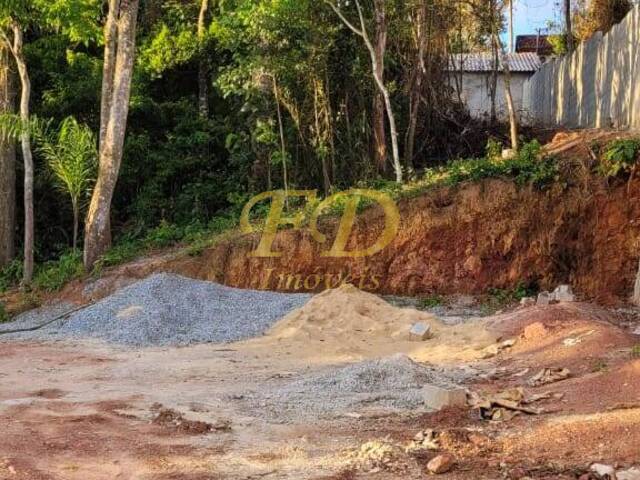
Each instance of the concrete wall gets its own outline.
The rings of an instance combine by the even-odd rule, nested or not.
[[[640,7],[636,6],[621,23],[615,26],[605,35],[598,33],[578,47],[572,55],[558,58],[545,63],[538,72],[525,82],[523,90],[523,108],[532,121],[543,126],[563,126],[571,128],[596,128],[613,126],[620,128],[640,128]]]
[[[462,76],[462,98],[466,105],[472,117],[482,119],[484,118],[489,119],[491,111],[491,101],[489,91],[489,87],[491,72],[465,72]],[[522,112],[523,92],[523,86],[531,74],[525,73],[513,72],[511,75],[511,89],[514,102],[517,111]],[[496,96],[496,112],[499,119],[507,121],[508,117],[504,88],[503,75],[499,73]]]

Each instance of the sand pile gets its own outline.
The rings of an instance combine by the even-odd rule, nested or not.
[[[325,291],[315,296],[302,307],[289,313],[272,328],[268,332],[268,336],[283,339],[289,338],[322,340],[329,339],[341,339],[346,342],[353,336],[382,337],[399,340],[408,339],[408,333],[412,324],[420,322],[430,325],[435,334],[443,327],[440,321],[433,315],[410,308],[396,308],[375,295],[364,292],[351,285],[344,285],[339,288]]]

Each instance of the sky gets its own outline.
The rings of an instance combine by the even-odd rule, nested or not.
[[[514,25],[515,35],[531,34],[535,34],[537,28],[546,28],[548,20],[558,20],[560,17],[560,8],[557,4],[557,0],[514,0]]]

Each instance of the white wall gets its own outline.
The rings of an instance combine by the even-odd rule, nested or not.
[[[466,105],[472,117],[482,119],[489,119],[491,112],[491,100],[489,92],[489,87],[491,76],[491,72],[464,72],[462,78],[462,98]],[[516,72],[512,72],[511,77],[511,90],[515,107],[518,112],[522,112],[523,92],[523,85],[532,74]],[[496,112],[499,119],[504,121],[508,120],[508,113],[506,103],[503,75],[499,73],[496,96]]]
[[[578,47],[572,55],[559,58],[544,64],[540,70],[525,83],[523,92],[525,109],[535,122],[543,126],[563,126],[571,128],[631,127],[640,129],[640,7],[636,6],[621,23],[615,26],[605,35],[598,33]]]

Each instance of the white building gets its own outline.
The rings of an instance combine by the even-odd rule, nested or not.
[[[474,53],[472,54],[458,54],[454,56],[449,68],[451,86],[455,89],[460,89],[461,97],[473,118],[490,120],[491,104],[490,88],[494,63],[492,53]],[[522,114],[523,84],[541,67],[540,57],[535,53],[513,53],[507,55],[508,63],[511,74],[511,91],[516,109],[519,113],[521,122],[527,123],[527,119]],[[503,64],[499,61],[496,97],[496,114],[500,120],[507,120],[508,117],[503,79],[504,75]]]

